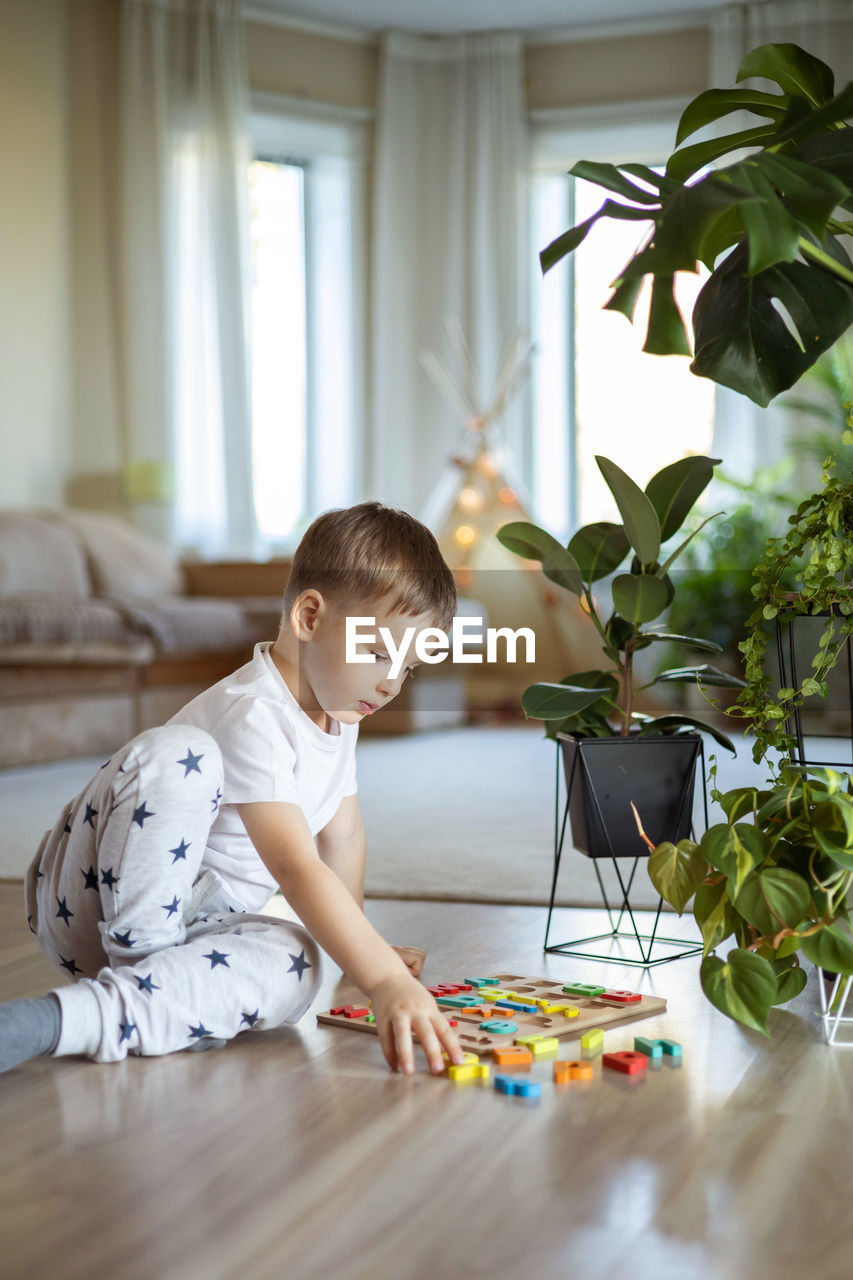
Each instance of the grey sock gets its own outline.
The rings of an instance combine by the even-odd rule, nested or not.
[[[6,1071],[34,1057],[48,1053],[55,1049],[59,1039],[61,1027],[61,1004],[53,992],[43,997],[18,999],[0,1004],[0,1072]]]
[[[205,1037],[186,1047],[185,1051],[204,1051],[209,1049],[220,1048],[224,1047],[227,1042],[225,1039],[220,1039],[209,1037]]]

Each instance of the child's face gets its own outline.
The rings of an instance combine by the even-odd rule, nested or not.
[[[307,680],[318,703],[327,714],[346,724],[356,723],[386,705],[396,696],[419,661],[415,655],[415,643],[420,630],[436,625],[433,614],[411,615],[391,611],[391,596],[367,605],[338,606],[326,600],[320,626],[310,643],[301,646],[300,672]],[[375,625],[359,624],[359,633],[376,636],[375,642],[358,641],[353,645],[354,653],[373,657],[370,663],[346,662],[346,616],[375,618]],[[414,628],[407,646],[396,661],[400,671],[391,679],[392,649],[381,636],[379,628],[387,628],[393,642],[393,653],[399,652],[407,629]]]

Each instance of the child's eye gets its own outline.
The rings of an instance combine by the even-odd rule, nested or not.
[[[381,661],[390,663],[391,660],[388,654],[383,653],[378,651],[371,651],[373,657]]]

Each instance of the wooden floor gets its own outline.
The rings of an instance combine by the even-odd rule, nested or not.
[[[593,1083],[553,1089],[549,1063],[533,1067],[544,1086],[540,1103],[511,1099],[479,1086],[458,1087],[423,1072],[407,1080],[387,1072],[374,1038],[316,1026],[310,1013],[300,1028],[243,1036],[223,1050],[97,1065],[84,1059],[39,1059],[0,1077],[0,1273],[4,1280],[267,1280],[425,1280],[508,1279],[759,1280],[805,1275],[811,1280],[849,1280],[853,1270],[850,1188],[853,1183],[853,1051],[825,1048],[817,1032],[815,977],[792,1010],[774,1011],[772,1041],[734,1026],[711,1008],[699,992],[694,958],[649,972],[542,956],[543,912],[535,908],[376,901],[368,913],[389,940],[428,948],[428,982],[499,970],[606,982],[667,997],[669,1012],[638,1027],[683,1043],[683,1067],[664,1066],[639,1083],[597,1068]],[[62,982],[26,931],[20,885],[0,884],[0,999],[39,994]],[[346,994],[331,966],[318,1008]],[[607,1033],[606,1049],[631,1048],[633,1026]],[[566,937],[590,921],[564,912]]]

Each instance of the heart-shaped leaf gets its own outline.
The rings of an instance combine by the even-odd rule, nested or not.
[[[777,970],[777,994],[773,1002],[774,1006],[787,1002],[793,999],[803,991],[807,984],[807,975],[804,969],[800,967],[789,967],[779,972]]]
[[[735,907],[746,920],[756,926],[762,934],[776,934],[782,927],[797,928],[809,909],[810,890],[803,878],[795,872],[779,867],[771,867],[747,876],[735,900]]]
[[[596,455],[596,462],[615,500],[624,524],[625,532],[642,565],[647,565],[656,561],[660,547],[661,533],[658,517],[650,500],[634,481],[612,461],[600,455]]]
[[[776,976],[769,961],[751,952],[739,948],[731,951],[725,961],[713,955],[706,956],[701,965],[700,978],[703,990],[712,1004],[727,1016],[768,1036],[766,1022],[777,995],[777,983]]]
[[[681,915],[690,899],[701,884],[707,873],[708,865],[696,842],[684,839],[675,844],[664,841],[649,854],[648,869],[650,879],[660,895]]]
[[[816,933],[802,939],[800,944],[803,954],[816,965],[831,972],[848,975],[853,974],[853,936],[848,926],[837,921],[823,927]]]
[[[733,887],[732,897],[736,898],[747,876],[764,861],[769,851],[769,836],[750,824],[738,823],[731,826],[722,823],[711,826],[702,837],[701,848],[706,860],[728,877]]]
[[[733,933],[738,923],[738,917],[728,898],[725,881],[714,885],[702,884],[696,891],[693,907],[694,918],[699,926],[703,937],[703,953],[707,954]]]

